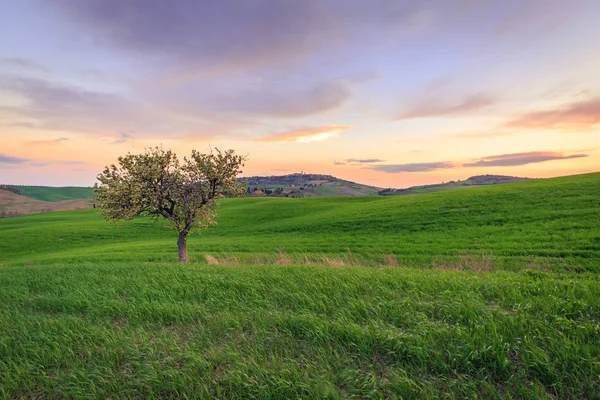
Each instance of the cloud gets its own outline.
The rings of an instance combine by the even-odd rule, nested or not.
[[[350,158],[345,160],[346,163],[376,163],[385,162],[385,160],[377,159],[360,159]]]
[[[86,163],[82,161],[41,161],[18,157],[0,153],[0,167],[18,167],[41,167],[48,166],[53,164],[64,165],[85,165]]]
[[[87,0],[59,0],[52,3],[52,11],[65,16],[98,42],[117,49],[131,56],[158,59],[178,68],[182,74],[193,74],[198,69],[216,71],[236,69],[242,70],[258,66],[297,62],[307,58],[316,51],[325,51],[333,46],[354,43],[370,35],[374,28],[389,35],[400,24],[407,28],[420,22],[416,18],[422,8],[407,2],[397,2],[386,0],[374,0],[367,3],[358,1],[330,0],[281,1],[263,0],[248,1],[226,0],[216,1],[182,0],[175,2],[167,2],[160,0]]]
[[[419,118],[436,117],[453,116],[477,111],[494,104],[495,100],[491,97],[480,93],[478,94],[471,95],[454,104],[442,104],[438,101],[429,101],[417,106],[395,118],[395,120],[401,120]]]
[[[476,139],[490,138],[508,136],[514,135],[518,132],[512,130],[504,129],[500,128],[495,128],[491,130],[486,131],[472,132],[467,132],[448,135],[451,137],[459,138]]]
[[[87,162],[79,161],[61,161],[56,163],[59,163],[57,164],[70,165],[85,165],[86,163]]]
[[[288,132],[280,133],[262,138],[254,139],[254,141],[271,143],[286,142],[306,143],[326,140],[338,136],[341,132],[352,129],[352,126],[346,125],[329,125],[331,126],[326,126],[297,130]]]
[[[308,84],[302,80],[287,86],[283,77],[281,82],[264,81],[260,84],[234,81],[221,81],[204,84],[200,83],[172,87],[141,90],[139,94],[140,100],[130,99],[118,93],[94,91],[76,86],[38,79],[7,76],[0,76],[2,83],[0,92],[25,98],[23,104],[0,106],[3,121],[10,121],[9,125],[39,130],[49,130],[57,132],[75,132],[98,136],[119,136],[113,143],[120,144],[135,137],[152,137],[168,135],[172,137],[202,139],[235,135],[235,129],[256,126],[266,118],[291,119],[320,113],[341,107],[352,95],[352,87],[341,81],[325,81]]]
[[[334,165],[345,165],[350,164],[354,165],[367,164],[385,162],[385,160],[377,159],[374,158],[370,159],[362,159],[348,158],[350,159],[346,159],[343,161],[334,161]]]
[[[429,24],[428,15],[447,16],[457,7],[406,1],[374,0],[370,1],[322,0],[287,1],[259,0],[241,2],[237,0],[182,0],[175,2],[160,0],[58,0],[50,6],[44,1],[37,0],[36,4],[49,15],[91,42],[95,48],[112,56],[123,57],[138,68],[133,90],[144,101],[170,113],[244,129],[251,123],[259,124],[266,118],[297,118],[339,109],[355,94],[354,88],[380,76],[371,65],[353,65],[354,60],[368,60],[371,54],[379,55],[401,45],[400,39],[413,39],[414,30]],[[206,131],[216,132],[210,125]]]
[[[23,158],[12,156],[0,153],[0,164],[7,164],[11,165],[22,164],[29,162],[31,160]]]
[[[307,82],[301,79],[296,80],[283,76],[272,76],[271,79],[262,79],[260,83],[250,84],[245,81],[236,81],[204,83],[193,83],[169,88],[161,87],[149,89],[151,96],[166,98],[170,104],[174,112],[180,112],[191,115],[201,115],[203,118],[228,121],[235,119],[296,118],[312,115],[339,108],[352,97],[353,91],[350,85],[341,81],[329,81]]]
[[[600,97],[586,101],[569,104],[556,110],[533,112],[524,114],[506,123],[505,127],[528,129],[549,129],[572,130],[585,129],[600,124]]]
[[[25,142],[29,145],[38,146],[55,146],[69,140],[69,138],[65,137],[61,137],[59,138],[48,140],[43,140],[29,141]]]
[[[110,143],[115,144],[121,144],[125,143],[131,139],[132,137],[132,135],[128,133],[124,132],[119,132],[119,138]]]
[[[28,119],[34,119],[38,122],[32,126],[38,129],[88,131],[96,131],[101,126],[105,127],[115,120],[120,121],[135,117],[134,104],[118,94],[95,92],[68,85],[63,85],[39,79],[23,78],[6,78],[3,82],[2,90],[19,94],[27,100],[27,104],[22,106],[8,106],[0,107],[2,111],[9,112]],[[31,124],[31,122],[17,121],[23,125]]]
[[[517,153],[492,156],[485,157],[475,162],[462,164],[465,167],[481,167],[504,166],[517,166],[555,160],[561,160],[588,157],[588,154],[579,154],[565,155],[564,153],[554,152],[529,152],[525,153]]]
[[[7,67],[13,69],[34,71],[35,72],[48,72],[47,68],[41,64],[33,60],[24,58],[0,57],[0,67]]]
[[[440,169],[447,169],[454,168],[456,164],[449,162],[433,162],[429,163],[417,163],[399,164],[379,165],[367,167],[370,168],[368,169],[390,173],[417,172],[426,172],[435,170]]]
[[[131,139],[118,133],[136,131],[129,136],[175,137],[204,139],[244,133],[266,125],[278,126],[267,119],[303,118],[340,109],[356,95],[364,93],[357,88],[375,77],[386,81],[387,90],[401,90],[401,80],[391,79],[388,66],[398,63],[413,65],[423,73],[411,80],[415,85],[436,71],[420,68],[431,53],[422,49],[438,48],[438,37],[469,37],[471,21],[485,21],[501,12],[494,6],[477,4],[467,0],[447,3],[380,0],[362,1],[332,0],[280,1],[269,0],[237,1],[182,0],[175,2],[160,0],[57,0],[51,3],[33,0],[38,9],[31,9],[62,29],[49,37],[47,43],[60,42],[65,34],[76,34],[86,46],[74,46],[73,63],[67,59],[60,77],[102,89],[106,92],[47,82],[11,83],[29,104],[10,109],[22,124],[35,123],[34,128],[62,131],[55,136],[81,131],[114,139],[116,144]],[[450,101],[432,101],[409,108],[399,119],[459,114],[478,110],[494,102],[488,95],[467,89],[467,96]],[[479,39],[469,45],[449,48],[448,66],[455,68],[454,59],[463,60],[481,44]],[[310,122],[306,119],[291,126],[312,126],[327,122]],[[517,25],[528,26],[535,23],[524,17]],[[86,77],[71,73],[69,69],[90,72]],[[98,71],[88,71],[100,67],[106,76],[98,81]],[[387,102],[386,95],[374,97],[373,102]],[[366,110],[358,103],[356,109],[344,111]],[[521,11],[509,7],[517,17]],[[485,54],[480,59],[488,61]]]
[[[44,1],[34,0],[41,10],[93,44],[94,49],[134,66],[139,74],[123,84],[132,86],[126,93],[131,99],[150,105],[161,113],[168,130],[195,131],[194,124],[204,123],[201,136],[219,136],[262,124],[266,118],[286,119],[306,117],[338,109],[343,106],[354,96],[356,87],[379,77],[370,65],[352,65],[353,59],[369,59],[367,55],[388,44],[397,47],[399,38],[408,37],[412,29],[422,24],[423,8],[435,10],[434,6],[425,6],[403,1],[373,0],[369,2],[337,0],[278,1],[268,0],[238,1],[181,0],[176,2],[166,2],[162,0],[58,0],[50,6]],[[112,133],[134,128],[135,119],[128,120],[117,119],[123,126],[110,126]],[[138,129],[140,136],[154,125],[148,124],[146,130]],[[130,108],[138,109],[140,105],[128,104]],[[96,78],[88,80],[98,84]]]
[[[2,91],[17,94],[26,99],[26,104],[15,106],[0,106],[0,113],[7,115],[11,126],[18,126],[41,130],[80,132],[98,136],[112,136],[116,132],[140,132],[140,135],[153,136],[161,136],[165,134],[185,136],[193,135],[208,136],[215,133],[209,129],[216,126],[193,116],[179,118],[170,114],[160,107],[146,104],[129,99],[116,93],[93,91],[84,88],[38,79],[0,76],[2,80]]]

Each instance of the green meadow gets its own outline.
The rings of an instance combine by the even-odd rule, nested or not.
[[[96,210],[54,212],[0,220],[0,398],[375,398],[600,399],[600,173],[435,193],[392,197],[250,198],[222,200],[217,225],[189,237],[190,264],[177,264],[176,234],[162,223],[142,218],[117,224],[105,222]]]
[[[481,264],[481,268],[517,270],[534,267],[551,270],[599,272],[600,250],[600,173],[516,183],[421,195],[291,199],[285,198],[248,198],[223,200],[218,213],[218,225],[190,236],[188,245],[191,261],[204,262],[207,255],[230,262],[262,263],[279,261],[301,263],[329,260],[341,264],[373,265],[387,263],[418,267]],[[97,210],[48,213],[0,220],[0,263],[8,264],[75,262],[176,261],[176,234],[166,226],[143,218],[116,224],[104,221]]]
[[[50,202],[54,202],[66,200],[83,199],[94,198],[94,193],[90,187],[61,187],[39,186],[9,185],[18,190],[21,195],[38,200]]]

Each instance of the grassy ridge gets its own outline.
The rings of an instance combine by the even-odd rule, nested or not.
[[[600,255],[600,173],[576,176],[421,195],[394,197],[318,198],[304,199],[249,198],[226,200],[219,211],[218,225],[189,238],[189,249],[192,260],[203,261],[206,253],[218,258],[234,257],[243,263],[254,260],[265,262],[282,253],[292,261],[321,259],[326,257],[367,263],[393,258],[398,264],[411,266],[456,265],[462,262],[476,262],[491,267],[518,269],[531,265],[554,269],[598,271]],[[102,220],[97,210],[47,214],[0,220],[0,263],[45,263],[74,260],[79,261],[167,261],[175,259],[175,234],[163,226],[141,219],[114,225]]]
[[[451,181],[445,183],[424,185],[415,186],[403,189],[386,189],[379,192],[382,195],[400,195],[417,194],[430,193],[439,191],[469,188],[477,186],[512,183],[531,179],[527,178],[523,178],[500,175],[476,175],[465,180]]]
[[[533,272],[481,274],[435,270],[258,266],[240,267],[129,263],[77,263],[66,266],[8,267],[0,269],[0,397],[123,398],[139,397],[296,398],[475,398],[599,398],[600,359],[600,281],[597,274],[557,274]]]
[[[56,202],[65,200],[84,199],[89,199],[94,197],[94,194],[91,188],[87,187],[60,187],[38,186],[32,186],[10,185],[12,187],[18,189],[21,195],[38,200],[50,202]]]

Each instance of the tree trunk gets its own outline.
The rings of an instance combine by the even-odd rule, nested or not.
[[[184,263],[188,261],[187,250],[187,233],[179,233],[179,238],[177,243],[178,247],[179,258],[179,262]]]

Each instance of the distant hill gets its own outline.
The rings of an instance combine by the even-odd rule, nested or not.
[[[526,178],[498,175],[481,175],[473,176],[465,180],[453,181],[437,184],[416,186],[403,189],[383,189],[337,178],[331,175],[294,173],[286,175],[274,176],[253,176],[238,179],[239,183],[247,179],[248,196],[291,197],[340,196],[352,196],[379,195],[388,196],[426,193],[466,188],[470,187],[491,185],[524,181],[531,178]]]
[[[248,196],[289,197],[299,198],[304,197],[329,196],[355,196],[380,195],[386,196],[426,193],[439,191],[523,181],[530,179],[517,177],[498,175],[483,175],[473,176],[465,180],[454,181],[438,184],[416,186],[403,189],[384,189],[337,178],[331,175],[295,173],[286,175],[272,176],[254,176],[238,178],[239,183],[247,179]],[[0,190],[6,190],[29,198],[46,202],[55,202],[80,199],[93,199],[94,193],[91,188],[71,186],[64,187],[11,185],[0,185]]]
[[[57,201],[42,201],[16,193],[15,190],[7,190],[0,186],[0,218],[19,216],[21,215],[52,211],[67,210],[88,209],[94,206],[92,200],[82,198]]]
[[[377,195],[381,188],[361,184],[337,178],[330,175],[297,173],[288,175],[274,176],[254,176],[237,179],[240,182],[247,180],[248,192],[249,196],[293,197],[340,196],[356,196]]]
[[[379,195],[388,196],[399,195],[418,194],[449,190],[453,190],[477,186],[483,186],[510,183],[531,180],[531,178],[526,178],[498,175],[477,175],[461,181],[454,181],[438,184],[415,186],[403,189],[385,189],[378,192]]]
[[[90,187],[77,187],[73,186],[63,187],[37,186],[13,185],[0,185],[0,189],[7,190],[11,192],[37,200],[49,202],[55,202],[67,200],[84,199],[90,199],[94,197],[94,193]]]

